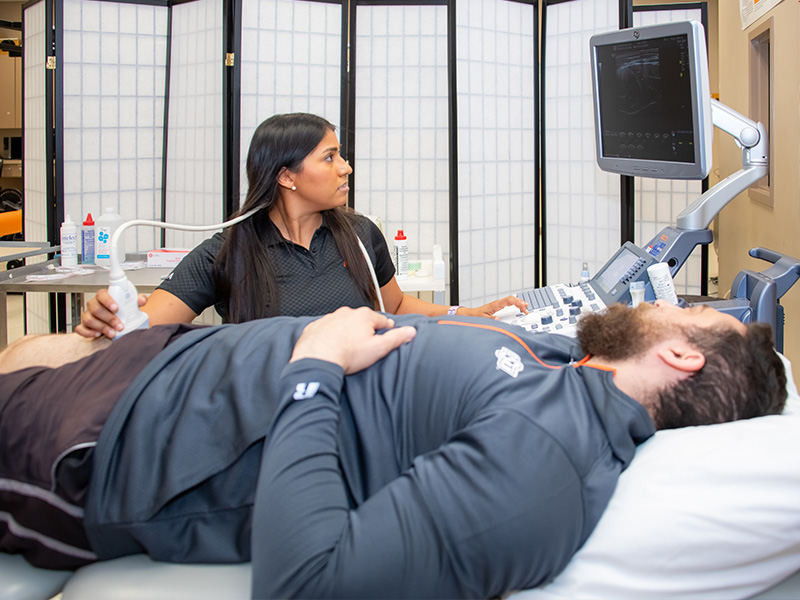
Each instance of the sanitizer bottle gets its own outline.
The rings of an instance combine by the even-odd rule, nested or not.
[[[81,260],[82,264],[93,265],[95,261],[95,223],[93,220],[91,213],[88,213],[86,219],[82,225],[82,247]]]
[[[77,268],[77,229],[76,224],[72,221],[70,216],[66,215],[65,221],[61,224],[60,233],[61,255],[61,266],[68,268]]]
[[[96,236],[95,240],[96,264],[102,266],[110,266],[111,239],[115,230],[123,223],[123,219],[116,211],[114,207],[105,206],[102,215],[96,220]],[[118,253],[120,263],[124,262],[126,256],[124,239],[119,241]]]
[[[408,278],[408,245],[406,236],[404,234],[403,230],[398,230],[397,234],[394,239],[396,275],[398,280],[404,280]]]

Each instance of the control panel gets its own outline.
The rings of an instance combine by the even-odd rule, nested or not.
[[[541,288],[526,290],[516,295],[529,304],[529,314],[520,313],[515,309],[504,309],[496,314],[499,320],[521,326],[529,331],[557,333],[572,336],[576,335],[577,323],[581,317],[589,312],[597,312],[614,303],[628,303],[630,299],[629,285],[635,281],[644,281],[649,284],[647,267],[659,261],[651,254],[627,241],[590,281],[576,284],[557,284]]]
[[[577,330],[577,323],[583,315],[602,310],[606,305],[587,281],[579,284],[558,284],[544,288],[540,288],[517,294],[529,303],[529,314],[520,313],[516,308],[507,308],[495,314],[500,321],[520,326],[528,331],[554,333],[575,337]]]

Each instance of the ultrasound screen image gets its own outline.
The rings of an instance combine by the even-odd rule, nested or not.
[[[692,94],[689,70],[689,43],[686,35],[676,35],[658,39],[638,40],[597,47],[597,71],[599,87],[602,155],[608,158],[629,158],[692,163],[695,155],[691,105]]]

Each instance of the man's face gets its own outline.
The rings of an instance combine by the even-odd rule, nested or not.
[[[641,304],[635,310],[621,305],[610,306],[604,313],[588,315],[581,320],[578,337],[584,351],[588,354],[614,360],[623,360],[643,353],[654,344],[675,335],[685,335],[686,331],[692,328],[730,328],[744,334],[747,328],[733,316],[721,313],[706,305],[698,305],[684,309],[662,300],[658,300],[653,304]]]

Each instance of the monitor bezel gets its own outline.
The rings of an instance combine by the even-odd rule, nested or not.
[[[597,163],[602,170],[623,175],[671,179],[704,179],[710,171],[712,159],[713,126],[705,35],[703,26],[698,21],[681,21],[611,31],[593,35],[590,40],[591,64]],[[599,95],[598,60],[598,48],[621,43],[668,37],[682,34],[688,36],[690,65],[692,125],[695,143],[693,162],[684,162],[603,156],[603,146]]]

